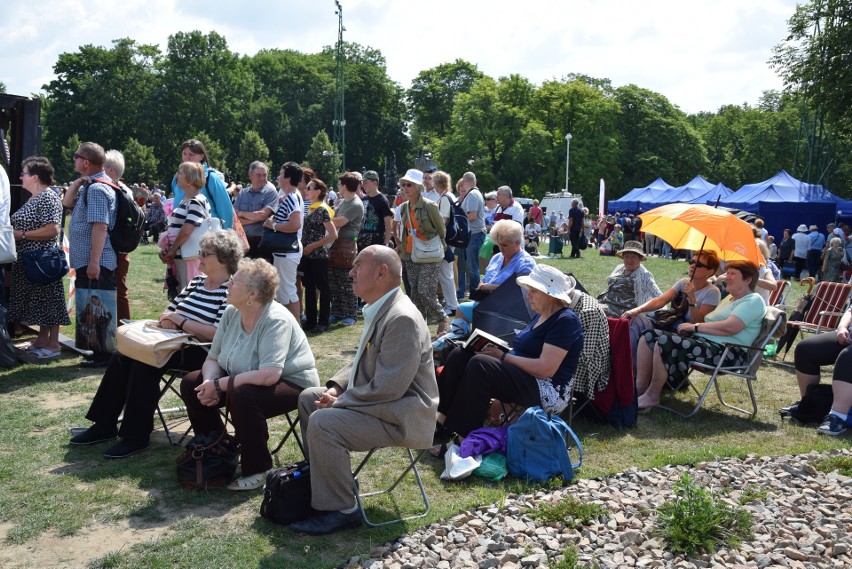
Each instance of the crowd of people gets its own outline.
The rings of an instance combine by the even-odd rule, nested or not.
[[[761,328],[768,300],[786,262],[828,281],[841,279],[849,227],[829,227],[829,237],[802,226],[776,246],[758,222],[753,230],[765,262],[737,261],[723,263],[713,250],[687,252],[688,273],[663,292],[644,263],[650,256],[672,257],[676,252],[641,230],[642,219],[633,215],[592,217],[576,198],[567,214],[543,211],[536,199],[526,212],[507,185],[484,195],[473,172],[465,172],[455,185],[446,171],[409,169],[400,179],[400,192],[393,200],[380,191],[377,172],[344,172],[332,186],[307,167],[288,161],[280,167],[277,187],[269,181],[269,166],[253,161],[247,173],[250,183],[233,193],[209,162],[203,143],[192,138],[183,143],[169,202],[161,191],[118,185],[124,166],[123,156],[91,142],[81,143],[72,157],[79,176],[61,195],[53,190],[53,167],[44,157],[27,158],[22,167],[22,185],[33,197],[11,217],[19,252],[58,247],[63,205],[69,209],[70,262],[77,289],[96,289],[105,338],[121,318],[130,318],[126,284],[129,255],[114,248],[109,234],[117,225],[117,192],[124,191],[146,209],[145,238],[152,237],[178,289],[156,324],[184,332],[210,347],[188,344],[158,368],[119,353],[104,339],[84,365],[107,367],[86,417],[92,424],[71,439],[72,446],[120,440],[103,453],[107,459],[126,458],[149,447],[161,376],[167,368],[186,369],[179,388],[195,434],[213,436],[225,429],[219,409],[227,405],[241,452],[241,472],[227,488],[238,491],[261,488],[272,465],[267,419],[297,410],[312,474],[312,504],[318,515],[292,525],[298,531],[318,536],[359,525],[348,453],[383,446],[427,447],[453,436],[463,437],[484,424],[492,398],[562,413],[576,388],[590,398],[605,386],[610,374],[609,316],[629,325],[639,412],[658,407],[664,386],[680,387],[692,362],[745,361],[748,349],[725,350],[724,344],[753,345]],[[490,345],[475,353],[457,346],[446,353],[440,383],[435,376],[434,343],[449,331],[451,319],[472,324],[475,305],[515,276],[531,311],[530,323],[516,332],[510,352]],[[799,343],[795,354],[800,390],[819,381],[819,366],[834,363],[835,406],[818,431],[832,435],[843,433],[852,401],[848,364],[852,313],[848,309],[837,330]],[[32,287],[19,260],[12,267],[11,319],[41,326],[38,336],[26,348],[35,359],[48,360],[59,356],[58,329],[69,322],[61,281]],[[597,299],[580,291],[574,278],[536,260],[545,241],[550,244],[547,257],[559,255],[566,240],[574,259],[588,246],[605,247],[621,259]],[[360,315],[364,323],[353,360],[325,382],[320,379],[308,336],[355,324]],[[445,232],[456,205],[467,216],[467,246],[448,247]],[[198,239],[198,253],[187,254],[190,240]]]

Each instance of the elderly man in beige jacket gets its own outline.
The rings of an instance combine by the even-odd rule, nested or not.
[[[299,400],[300,421],[311,469],[312,505],[320,514],[291,525],[294,530],[311,535],[323,535],[360,525],[361,521],[354,494],[350,451],[366,451],[378,447],[428,448],[432,443],[437,415],[438,394],[429,330],[421,314],[400,288],[402,269],[397,252],[383,245],[371,245],[358,254],[350,274],[353,279],[353,292],[367,303],[364,309],[364,329],[353,361],[338,372],[322,387],[303,390]]]

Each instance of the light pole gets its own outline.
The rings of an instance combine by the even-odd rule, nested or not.
[[[567,193],[569,189],[569,176],[570,154],[570,142],[572,138],[571,132],[565,135],[566,145],[566,162],[565,189]]]

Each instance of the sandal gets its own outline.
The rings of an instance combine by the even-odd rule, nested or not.
[[[234,491],[254,490],[263,487],[266,477],[266,472],[261,472],[252,475],[240,477],[229,484],[227,488]]]
[[[448,443],[442,443],[434,446],[429,449],[429,453],[432,457],[437,458],[444,458],[448,449]]]
[[[47,348],[38,348],[29,350],[29,353],[34,355],[38,360],[43,360],[57,358],[61,355],[61,350],[53,351]]]

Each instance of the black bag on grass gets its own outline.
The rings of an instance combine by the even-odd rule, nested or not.
[[[285,525],[308,518],[317,512],[311,507],[311,494],[310,467],[307,462],[303,461],[298,463],[271,470],[267,474],[264,496],[260,508],[260,515],[270,521]]]
[[[807,387],[805,395],[801,400],[797,407],[790,411],[789,416],[800,423],[809,424],[816,424],[821,423],[827,414],[831,411],[833,400],[833,393],[831,384],[813,384]]]

